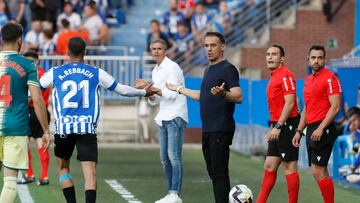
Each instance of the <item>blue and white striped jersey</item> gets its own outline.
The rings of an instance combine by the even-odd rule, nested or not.
[[[114,90],[118,83],[114,78],[102,69],[86,64],[74,62],[55,67],[50,69],[40,80],[41,87],[46,88],[53,84],[53,90],[52,94],[54,118],[55,122],[55,134],[69,134],[73,133],[82,134],[88,133],[95,134],[100,111],[99,88],[101,86],[110,90]]]

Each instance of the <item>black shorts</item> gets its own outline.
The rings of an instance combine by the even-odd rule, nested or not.
[[[67,160],[69,160],[71,157],[75,147],[76,145],[77,153],[77,159],[80,161],[90,161],[97,162],[98,157],[98,153],[97,138],[96,134],[74,134],[62,135],[56,134],[54,135],[55,139],[54,142],[55,146],[54,150],[55,152],[55,156],[62,159]]]
[[[332,123],[325,129],[320,141],[314,141],[310,138],[313,132],[317,129],[321,122],[317,122],[307,126],[306,137],[307,152],[308,154],[309,165],[314,164],[318,166],[327,166],[332,150],[334,143],[337,137],[335,124],[333,123]]]
[[[284,124],[281,129],[281,131],[278,140],[274,141],[270,141],[268,144],[267,156],[273,156],[280,157],[282,161],[287,162],[296,161],[298,160],[299,148],[293,146],[292,143],[292,139],[294,136],[296,131],[295,131],[298,125],[300,120],[300,116],[298,116],[293,118],[289,118]]]
[[[29,137],[37,138],[41,138],[43,136],[43,132],[44,133],[40,123],[36,115],[35,111],[33,107],[29,107],[29,117],[30,133]],[[50,114],[48,110],[46,108],[47,113],[48,123],[49,125],[50,119]]]

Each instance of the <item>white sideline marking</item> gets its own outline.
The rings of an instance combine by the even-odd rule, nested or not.
[[[127,202],[132,203],[141,203],[143,202],[138,199],[129,191],[121,184],[116,180],[114,179],[109,179],[104,181],[113,189],[123,197]]]
[[[19,196],[19,198],[21,203],[34,203],[34,200],[31,195],[27,185],[25,184],[17,184],[17,192]]]

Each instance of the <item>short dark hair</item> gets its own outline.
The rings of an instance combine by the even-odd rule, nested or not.
[[[283,47],[279,45],[275,44],[272,45],[268,48],[274,47],[279,49],[280,51],[280,57],[285,57],[285,51]]]
[[[158,38],[156,39],[152,41],[151,40],[150,48],[152,48],[152,45],[156,43],[159,43],[163,45],[166,51],[167,49],[167,43],[162,39]]]
[[[34,51],[32,50],[30,50],[26,52],[22,55],[24,56],[27,57],[36,58],[34,59],[39,59],[39,58],[38,54]]]
[[[10,23],[6,23],[1,29],[1,31],[2,39],[4,43],[11,42],[16,42],[17,39],[22,37],[23,33],[23,29],[21,25],[17,23],[9,22]]]
[[[150,24],[154,23],[158,25],[159,27],[160,23],[157,19],[154,19],[150,21]]]
[[[311,54],[309,53],[313,50],[319,50],[323,51],[324,55],[324,58],[326,56],[326,52],[324,46],[320,45],[315,44],[317,45],[312,45],[309,50],[308,53],[309,56]]]
[[[97,11],[97,5],[95,1],[89,1],[86,5],[90,7],[92,9],[96,11]]]
[[[356,106],[352,107],[346,112],[346,117],[349,118],[353,116],[354,115],[360,116],[360,108],[359,108]]]
[[[63,28],[69,28],[70,27],[70,23],[69,20],[68,20],[65,18],[64,17],[61,21],[61,26],[62,24]]]
[[[206,32],[205,37],[209,37],[212,36],[217,37],[222,44],[223,44],[227,43],[225,42],[225,38],[221,33],[217,32]]]
[[[72,5],[71,1],[65,1],[64,3],[64,7],[68,5],[72,6],[73,8],[73,3]]]
[[[86,45],[85,41],[80,37],[74,37],[70,39],[68,43],[68,49],[70,52],[70,54],[76,57],[79,57],[85,55]]]

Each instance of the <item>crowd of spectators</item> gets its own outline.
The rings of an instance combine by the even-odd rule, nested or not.
[[[10,21],[20,23],[23,27],[25,31],[24,42],[24,46],[21,51],[25,52],[29,50],[34,50],[40,55],[51,55],[55,54],[66,55],[66,45],[70,37],[79,36],[86,40],[87,44],[97,46],[106,44],[109,38],[109,30],[105,21],[110,8],[120,8],[123,0],[46,0],[0,0],[0,28]]]
[[[187,52],[191,52],[193,48],[198,44],[201,44],[204,34],[208,31],[217,31],[225,35],[231,31],[231,21],[240,15],[249,15],[248,10],[254,11],[263,3],[266,1],[262,0],[169,0],[169,10],[164,13],[161,23],[156,20],[151,20],[151,33],[148,34],[147,39],[147,51],[150,51],[149,45],[151,41],[157,38],[161,38],[168,43],[168,48],[173,47],[169,53],[169,56],[174,59],[182,58],[186,61],[189,61]],[[250,13],[256,15],[253,11]]]

